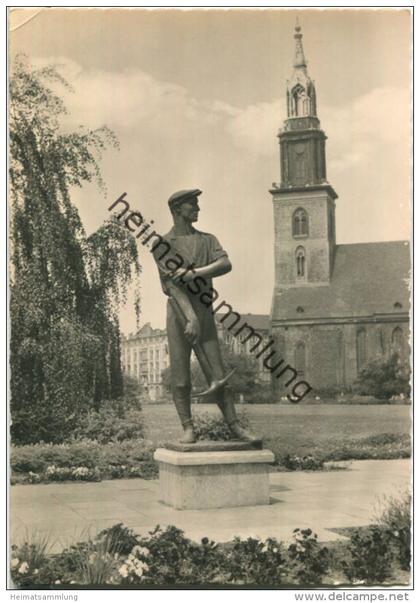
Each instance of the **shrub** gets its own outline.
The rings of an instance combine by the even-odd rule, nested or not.
[[[321,547],[317,539],[317,534],[314,534],[311,529],[295,529],[293,533],[294,542],[288,548],[288,553],[291,563],[290,571],[293,582],[306,586],[321,584],[323,578],[329,569],[330,561],[330,555],[327,547]]]
[[[243,541],[239,538],[235,538],[227,557],[228,581],[243,584],[278,585],[282,583],[286,573],[286,557],[283,545],[274,539],[269,538],[263,542],[254,538],[249,538]]]
[[[76,574],[78,583],[86,585],[96,585],[117,583],[118,579],[118,569],[120,565],[118,544],[112,536],[112,534],[104,533],[97,536],[94,542],[89,541],[87,547],[76,547],[74,556],[77,566]]]
[[[52,577],[49,571],[49,558],[47,554],[51,544],[48,536],[42,536],[35,533],[28,536],[26,541],[20,545],[12,545],[11,550],[11,576],[15,584],[22,587],[43,584],[50,582]]]
[[[356,530],[351,537],[351,542],[349,547],[350,561],[343,562],[343,569],[346,576],[353,582],[357,581],[366,584],[370,584],[381,583],[392,575],[392,568],[393,554],[390,547],[389,536],[386,530],[378,526],[369,526],[371,527]]]
[[[123,389],[124,393],[122,397],[126,408],[130,408],[134,409],[141,410],[141,403],[140,399],[144,392],[144,388],[142,384],[136,379],[124,373],[123,378]]]
[[[104,444],[114,441],[121,441],[143,437],[142,415],[140,410],[134,410],[124,411],[123,416],[117,416],[115,410],[106,407],[97,412],[95,411],[88,413],[75,431],[74,435],[75,439],[85,439],[94,440]]]
[[[138,544],[144,551],[135,553],[135,558],[142,562],[147,564],[147,571],[145,575],[143,566],[140,571],[140,576],[136,577],[135,569],[136,565],[134,559],[130,559],[131,563],[127,569],[128,573],[126,578],[133,582],[142,582],[155,585],[182,584],[204,584],[217,581],[223,571],[225,558],[223,554],[221,546],[205,538],[198,544],[186,538],[181,530],[173,526],[169,526],[164,530],[158,526],[145,538],[139,538]],[[144,550],[148,551],[146,556]]]
[[[281,470],[295,471],[299,470],[312,471],[324,469],[324,459],[314,455],[293,455],[285,451],[284,443],[282,439],[278,438],[270,438],[265,442],[267,447],[272,451],[275,457],[274,465]]]
[[[121,522],[109,528],[106,528],[98,533],[97,538],[99,539],[108,538],[110,549],[113,553],[118,552],[123,555],[127,555],[132,551],[133,547],[137,545],[139,536],[131,529],[126,527]]]
[[[156,477],[158,470],[153,458],[155,447],[151,442],[142,439],[118,441],[102,445],[93,441],[75,441],[71,443],[58,445],[48,444],[38,444],[11,448],[11,466],[15,476],[25,474],[27,482],[75,480],[94,481],[107,478],[134,477],[141,477],[147,479]]]
[[[403,394],[406,396],[410,396],[410,369],[408,365],[403,363],[398,354],[394,353],[387,361],[378,360],[370,363],[362,369],[361,373],[355,385],[356,392],[365,395],[372,395],[381,400],[387,400],[396,395]]]
[[[410,570],[411,556],[411,495],[407,491],[401,498],[388,498],[386,502],[386,507],[378,519],[379,525],[385,529],[389,537],[390,543],[394,550],[400,566],[404,570]]]
[[[215,417],[207,413],[201,413],[194,416],[194,430],[198,440],[203,440],[222,441],[231,439],[231,435],[228,426],[222,417]],[[244,427],[249,427],[249,421],[244,413],[240,413],[239,418],[240,424]]]
[[[294,455],[293,456],[286,454],[285,456],[278,460],[279,464],[289,470],[294,471],[298,470],[309,471],[315,471],[324,469],[324,461],[315,457],[311,455],[306,455],[302,457]]]
[[[245,402],[249,404],[271,404],[276,402],[276,398],[273,391],[271,384],[259,384],[261,385],[256,385],[255,389],[249,392],[245,397]]]

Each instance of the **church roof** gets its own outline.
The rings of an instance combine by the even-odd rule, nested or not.
[[[241,314],[241,319],[240,324],[242,325],[246,323],[257,331],[268,331],[270,324],[270,316],[267,314],[251,314]],[[227,315],[223,313],[216,313],[216,324],[219,324],[223,327],[225,323],[226,328],[232,323],[228,319],[224,324],[222,319]]]
[[[385,242],[336,245],[333,272],[330,285],[295,287],[281,291],[275,297],[273,304],[272,321],[283,320],[352,317],[367,317],[376,314],[395,314],[409,312],[409,282],[410,258],[409,243],[405,241]]]

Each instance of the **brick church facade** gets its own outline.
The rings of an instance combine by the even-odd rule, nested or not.
[[[327,179],[325,146],[326,138],[318,119],[315,86],[308,74],[303,48],[301,29],[297,24],[295,34],[295,52],[293,76],[287,85],[287,118],[279,133],[281,182],[272,188],[275,238],[275,282],[271,313],[271,332],[279,353],[314,388],[345,388],[351,385],[368,361],[389,356],[394,350],[404,359],[409,359],[409,280],[410,256],[409,243],[405,241],[351,244],[336,244],[335,214],[337,194]],[[281,390],[281,380],[274,378],[274,385]]]

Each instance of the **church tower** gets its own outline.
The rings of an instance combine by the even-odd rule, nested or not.
[[[298,21],[295,28],[295,52],[292,78],[287,83],[287,118],[278,134],[280,149],[280,162],[281,182],[273,185],[271,192],[273,198],[275,234],[275,293],[291,287],[303,287],[325,285],[329,284],[333,266],[335,241],[335,201],[337,195],[326,178],[325,142],[327,138],[321,127],[317,114],[316,92],[314,82],[309,76],[303,48],[301,28]]]

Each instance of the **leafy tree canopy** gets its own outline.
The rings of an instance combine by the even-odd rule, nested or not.
[[[98,408],[104,398],[121,395],[122,389],[117,311],[120,303],[125,300],[129,283],[138,283],[140,268],[135,240],[115,221],[109,220],[90,236],[86,235],[77,209],[71,200],[71,189],[93,181],[105,192],[99,165],[102,153],[108,146],[118,146],[114,134],[106,127],[90,130],[81,127],[75,132],[63,132],[59,121],[66,111],[63,101],[51,87],[59,84],[67,89],[71,88],[54,67],[32,69],[25,57],[19,56],[13,64],[10,81],[10,157],[11,259],[11,382],[12,438],[21,441],[59,441],[68,430],[72,429],[81,413],[93,406]],[[136,308],[140,306],[136,289]]]

